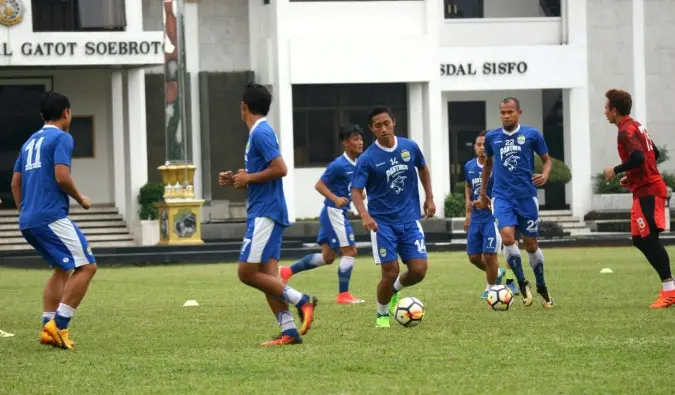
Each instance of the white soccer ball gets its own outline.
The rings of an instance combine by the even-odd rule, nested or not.
[[[507,286],[503,285],[495,285],[489,289],[487,297],[487,303],[493,310],[498,311],[504,311],[508,310],[513,302],[514,298],[513,294]]]
[[[418,299],[414,297],[405,297],[400,299],[396,306],[395,315],[395,320],[405,327],[413,327],[420,324],[425,314],[425,308],[422,302]]]

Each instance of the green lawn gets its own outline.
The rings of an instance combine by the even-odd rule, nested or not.
[[[15,394],[73,393],[182,394],[212,393],[331,394],[469,394],[473,393],[554,394],[643,394],[672,393],[672,362],[675,351],[675,310],[647,310],[659,291],[659,281],[649,264],[632,247],[546,250],[548,284],[558,306],[545,311],[538,302],[526,309],[518,296],[510,312],[493,312],[479,296],[484,286],[483,274],[468,263],[463,253],[431,254],[427,279],[419,286],[402,291],[421,299],[428,308],[422,325],[410,329],[395,325],[389,330],[375,328],[375,287],[380,274],[367,255],[357,260],[352,287],[354,295],[366,298],[367,304],[342,307],[333,302],[337,285],[336,266],[301,274],[290,281],[295,288],[316,294],[320,300],[316,322],[303,345],[262,349],[258,344],[278,333],[278,327],[261,294],[237,282],[235,265],[196,265],[132,268],[101,268],[71,325],[77,352],[68,352],[40,345],[38,339],[42,287],[49,271],[0,269],[0,328],[17,336],[0,339],[0,393]],[[200,307],[181,307],[187,299],[197,299]],[[599,274],[602,267],[612,267],[614,274]]]

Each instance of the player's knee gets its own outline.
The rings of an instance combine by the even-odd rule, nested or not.
[[[537,251],[538,247],[539,249],[538,243],[536,238],[526,237],[524,237],[524,246],[525,250],[529,253],[533,253]]]
[[[516,243],[514,232],[502,232],[501,234],[502,242],[504,246],[510,246]]]
[[[255,280],[256,271],[251,269],[255,268],[256,265],[252,264],[240,264],[238,268],[238,275],[239,279],[242,283],[247,285],[252,286]]]
[[[335,261],[336,257],[336,255],[334,254],[323,255],[324,262],[326,265],[330,265]]]
[[[478,267],[481,267],[483,264],[481,255],[476,254],[474,255],[470,255],[469,258],[470,263]]]
[[[344,256],[355,257],[357,256],[357,251],[356,246],[351,246],[343,248],[342,249],[342,253]]]
[[[385,281],[395,281],[399,274],[399,267],[396,261],[392,263],[384,264],[381,265],[382,275],[382,280]]]
[[[85,273],[92,277],[94,276],[97,270],[97,265],[94,263],[90,263],[92,264],[88,264],[81,266],[75,268],[75,271]]]

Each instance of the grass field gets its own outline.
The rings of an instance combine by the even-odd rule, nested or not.
[[[343,306],[335,304],[336,267],[322,268],[294,277],[290,284],[321,299],[315,324],[300,346],[261,349],[258,344],[278,333],[278,327],[261,294],[237,282],[235,265],[191,265],[163,267],[101,268],[71,325],[77,352],[58,350],[38,344],[41,290],[49,271],[0,269],[0,328],[17,336],[0,339],[0,393],[15,394],[155,393],[195,394],[208,393],[341,394],[403,393],[412,394],[530,393],[535,394],[645,394],[672,393],[672,362],[675,351],[675,309],[647,310],[659,291],[658,279],[647,262],[632,248],[592,248],[546,250],[548,285],[558,305],[552,310],[544,310],[537,299],[531,308],[523,307],[519,296],[509,312],[492,312],[479,296],[485,283],[481,273],[468,263],[463,253],[431,254],[427,278],[421,285],[403,291],[403,295],[415,295],[425,303],[428,311],[421,326],[410,329],[395,325],[390,329],[375,329],[375,287],[380,273],[367,256],[358,258],[352,282],[353,293],[368,300],[365,305]],[[187,299],[197,299],[200,307],[181,307]],[[599,274],[603,267],[613,268],[614,274]]]

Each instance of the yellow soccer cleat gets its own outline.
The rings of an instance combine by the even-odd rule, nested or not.
[[[68,329],[59,330],[57,326],[54,319],[51,319],[44,327],[44,332],[49,335],[53,339],[51,344],[55,347],[68,350],[74,350],[74,344],[69,338],[69,333]],[[42,341],[42,334],[41,339]]]

